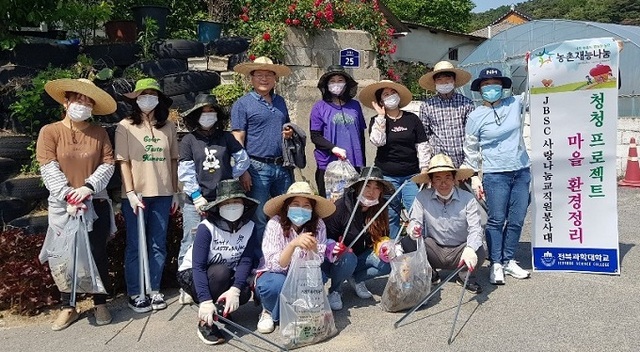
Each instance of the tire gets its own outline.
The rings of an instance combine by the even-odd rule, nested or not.
[[[188,65],[186,59],[165,58],[161,59],[148,61],[136,63],[130,66],[131,67],[140,69],[143,73],[151,77],[158,79],[163,77],[167,75],[184,72],[188,71]]]
[[[241,52],[243,53],[234,54],[229,57],[227,69],[229,71],[233,71],[233,70],[236,65],[248,60],[248,58],[246,52]]]
[[[156,51],[157,57],[161,59],[167,58],[186,59],[193,57],[200,57],[205,56],[205,49],[204,44],[197,41],[180,39],[170,39],[164,41],[157,46]]]
[[[207,45],[207,51],[213,55],[222,56],[232,54],[238,54],[243,52],[247,50],[249,46],[249,42],[246,38],[240,37],[223,37],[211,42]]]
[[[19,198],[12,198],[0,197],[0,221],[3,223],[7,223],[10,221],[26,214],[30,211],[29,207],[25,201]]]
[[[61,67],[68,66],[77,62],[77,57],[79,53],[79,45],[73,45],[51,44],[45,43],[20,43],[14,47],[14,54],[15,64],[35,68],[45,69],[50,65],[57,67]]]
[[[32,77],[37,74],[37,70],[33,68],[29,67],[13,65],[6,65],[0,67],[0,85],[5,85],[10,81],[17,78]]]
[[[120,122],[123,119],[130,116],[132,112],[132,108],[130,104],[124,101],[117,101],[117,111],[109,115],[104,115],[96,116],[100,121],[102,123],[112,124]]]
[[[103,61],[108,67],[121,66],[128,66],[136,62],[139,54],[141,50],[140,46],[134,43],[112,43],[108,44],[89,45],[83,47],[83,53],[90,57],[95,61]]]
[[[206,92],[191,92],[184,94],[182,94],[175,96],[170,97],[173,101],[171,108],[176,109],[180,112],[184,112],[194,106],[195,101],[195,97],[200,93],[207,93]]]
[[[46,234],[48,226],[48,217],[46,214],[42,215],[34,215],[28,214],[11,220],[8,224],[11,227],[23,229],[27,234]]]
[[[14,175],[17,174],[20,168],[20,164],[14,160],[9,158],[0,158],[0,182],[3,182]]]
[[[0,184],[0,195],[7,197],[11,197],[20,198],[26,201],[39,200],[45,199],[49,196],[49,192],[43,184],[40,176],[27,176],[29,177],[12,178],[7,180]]]
[[[159,82],[165,95],[170,96],[175,96],[192,92],[207,91],[219,85],[220,83],[220,77],[218,73],[205,71],[190,71],[186,72],[169,75],[162,78]]]
[[[29,160],[31,156],[32,152],[27,149],[30,145],[32,141],[32,137],[21,135],[0,135],[0,158],[10,158],[19,162],[23,162]]]

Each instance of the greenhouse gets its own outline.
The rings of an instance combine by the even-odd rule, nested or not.
[[[510,75],[513,80],[513,94],[520,94],[526,87],[525,54],[545,45],[568,40],[605,37],[612,37],[623,41],[624,48],[620,55],[620,68],[619,117],[640,117],[640,87],[637,83],[640,79],[640,66],[637,61],[640,56],[640,27],[605,23],[564,20],[536,20],[512,27],[497,34],[483,43],[461,63],[460,67],[472,73],[473,77],[477,77],[480,70],[486,67],[495,67],[501,69],[505,75]],[[474,100],[479,100],[479,95],[470,93],[468,84],[464,88],[466,96],[472,96]]]

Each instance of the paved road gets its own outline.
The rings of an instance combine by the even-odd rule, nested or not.
[[[451,282],[425,307],[410,317],[405,325],[396,330],[392,325],[403,313],[383,313],[377,305],[386,280],[382,278],[370,281],[368,285],[377,300],[359,300],[348,286],[344,290],[345,308],[336,314],[336,322],[340,333],[324,343],[301,349],[307,351],[474,351],[640,351],[638,328],[640,321],[640,304],[636,295],[640,290],[640,282],[634,273],[640,272],[638,220],[640,190],[620,188],[619,193],[619,224],[622,276],[575,274],[534,273],[532,279],[520,281],[508,277],[506,286],[496,287],[487,284],[487,267],[480,268],[479,280],[486,290],[479,296],[465,294],[454,342],[448,347],[447,340],[461,287]],[[120,298],[110,303],[115,320],[110,326],[93,327],[93,317],[85,313],[80,320],[64,331],[52,332],[49,324],[0,329],[0,351],[201,351],[214,349],[221,351],[249,350],[237,341],[214,347],[204,346],[196,336],[196,308],[177,304],[177,291],[168,292],[169,309],[151,314],[133,314]],[[250,302],[233,315],[235,320],[253,330],[257,323],[259,309]],[[518,257],[524,268],[530,268],[530,231],[528,225],[522,238]],[[274,350],[250,335],[242,339],[252,343],[261,351]],[[278,340],[277,330],[268,337]]]

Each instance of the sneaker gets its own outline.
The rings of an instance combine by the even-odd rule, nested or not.
[[[355,291],[358,297],[362,299],[368,299],[373,297],[372,293],[368,290],[364,281],[357,283],[355,281],[352,277],[348,281]]]
[[[519,266],[515,260],[510,260],[504,267],[504,273],[509,275],[517,279],[525,279],[530,277],[530,273]]]
[[[186,292],[181,288],[179,291],[179,303],[182,305],[190,305],[194,303],[193,298]]]
[[[201,321],[198,325],[197,332],[198,337],[207,345],[216,345],[224,343],[226,340],[224,336],[220,330],[215,324],[210,326],[205,323]]]
[[[431,283],[432,285],[436,285],[440,283],[441,281],[441,279],[437,270],[433,269],[435,270],[432,270],[432,274]]]
[[[161,310],[167,308],[167,305],[164,299],[164,295],[156,292],[157,293],[152,293],[151,300],[151,306],[153,310]]]
[[[152,310],[151,305],[149,299],[145,296],[141,297],[138,295],[139,296],[130,297],[129,299],[128,306],[134,311],[138,313],[144,313],[148,312]]]
[[[498,285],[504,285],[505,281],[504,280],[504,274],[503,267],[502,265],[498,263],[494,263],[491,267],[490,272],[490,276],[489,281],[491,284]]]
[[[336,291],[335,291],[328,294],[328,299],[330,307],[333,311],[337,311],[342,309],[343,308],[343,304],[340,293]]]
[[[267,334],[273,332],[275,328],[274,323],[274,322],[270,313],[265,310],[263,310],[260,316],[259,321],[257,325],[257,329],[259,333]]]
[[[112,320],[112,318],[110,313],[105,304],[99,304],[94,307],[94,315],[96,323],[96,325],[100,326],[110,324]]]
[[[68,307],[66,308],[62,308],[52,326],[52,331],[59,331],[65,329],[79,318],[79,314],[74,307]]]
[[[465,287],[466,290],[472,293],[477,294],[481,293],[483,290],[481,286],[476,282],[467,282],[467,284]],[[460,286],[464,285],[464,280],[462,279],[458,276],[456,280],[456,281]]]

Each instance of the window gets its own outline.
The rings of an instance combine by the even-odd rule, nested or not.
[[[458,49],[456,48],[449,48],[448,52],[448,56],[449,60],[456,61],[458,61]]]

